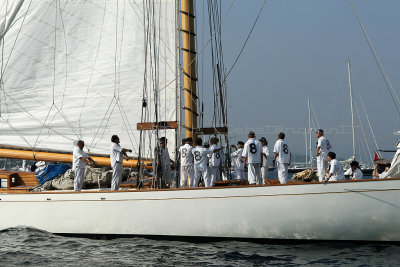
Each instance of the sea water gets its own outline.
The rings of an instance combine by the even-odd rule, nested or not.
[[[341,266],[345,265],[358,266],[400,266],[400,245],[385,243],[326,242],[302,243],[258,243],[235,241],[217,241],[203,242],[156,240],[135,237],[110,239],[102,238],[66,237],[52,234],[35,229],[20,227],[0,231],[0,266],[300,266]]]

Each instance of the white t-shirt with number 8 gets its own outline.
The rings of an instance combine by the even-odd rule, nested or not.
[[[196,147],[192,149],[192,152],[194,160],[194,167],[195,171],[205,171],[207,168],[208,158],[207,156],[212,154],[214,152],[213,151],[208,149],[201,146],[196,146]]]
[[[258,141],[253,138],[251,138],[245,143],[242,155],[242,157],[247,157],[247,163],[260,163],[261,161],[261,157],[262,147],[261,142]]]
[[[193,165],[193,158],[192,151],[193,147],[188,144],[184,144],[186,145],[181,146],[179,150],[181,158],[180,158],[182,167],[183,166],[186,166]]]
[[[278,155],[278,162],[283,163],[290,163],[290,151],[288,146],[286,142],[285,143],[282,139],[278,139],[275,144],[274,147],[273,153],[279,154]]]

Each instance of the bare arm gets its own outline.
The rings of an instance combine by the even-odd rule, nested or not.
[[[95,161],[90,157],[89,156],[87,160],[89,160],[93,165],[97,165],[97,162]]]
[[[127,152],[132,152],[132,150],[130,149],[123,148],[121,151],[121,152],[123,155],[124,156],[127,158],[128,158]]]
[[[378,177],[379,178],[378,166],[376,163],[374,167],[373,174],[372,173],[373,177]]]

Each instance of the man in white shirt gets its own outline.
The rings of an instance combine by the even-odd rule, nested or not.
[[[180,187],[186,187],[187,183],[187,179],[189,179],[189,187],[193,187],[192,183],[194,182],[193,156],[192,152],[193,146],[193,140],[191,136],[186,139],[186,143],[179,148],[180,160],[181,165],[180,170]]]
[[[194,182],[192,183],[192,187],[197,187],[200,179],[202,177],[204,181],[205,185],[205,187],[211,187],[211,181],[210,177],[208,173],[208,156],[213,154],[212,153],[218,152],[221,149],[217,149],[213,151],[209,149],[202,146],[202,142],[203,143],[201,138],[197,138],[196,141],[196,147],[192,149],[192,152],[194,160]]]
[[[248,164],[248,180],[250,185],[261,184],[261,175],[262,153],[262,147],[259,141],[255,139],[255,133],[251,130],[248,135],[248,140],[245,144],[243,149],[242,156],[244,160],[244,165]]]
[[[385,166],[385,168],[383,172],[381,173],[380,174],[378,170],[378,166],[379,165],[375,164],[373,172],[373,179],[382,179],[386,178],[386,175],[391,166],[390,162],[389,164],[388,162]]]
[[[344,175],[348,175],[353,180],[361,180],[363,178],[363,174],[359,166],[359,163],[357,161],[353,161],[350,163],[350,167],[344,174]]]
[[[122,181],[122,168],[123,156],[128,157],[126,153],[127,152],[132,152],[132,150],[130,149],[122,148],[119,143],[120,143],[120,139],[117,135],[113,135],[111,138],[112,145],[111,146],[111,150],[110,157],[111,165],[113,172],[111,184],[111,190],[116,191],[114,190],[118,190]]]
[[[267,180],[268,175],[268,171],[269,167],[268,160],[269,154],[268,143],[265,137],[261,137],[259,141],[261,142],[262,146],[262,157],[263,157],[261,170],[261,174],[262,180],[261,184],[265,184]]]
[[[237,150],[231,153],[231,158],[233,159],[234,167],[234,172],[236,175],[236,179],[241,179],[239,180],[246,179],[244,173],[244,161],[242,155],[244,144],[244,142],[240,141],[239,140],[237,144],[238,148],[234,145],[231,145],[231,147],[236,149]]]
[[[288,180],[288,167],[290,163],[291,159],[291,153],[289,147],[285,141],[284,142],[285,134],[282,132],[278,134],[278,139],[275,144],[274,147],[273,154],[274,152],[274,161],[275,163],[278,158],[278,164],[277,168],[278,172],[278,177],[281,184],[286,184]]]
[[[210,141],[211,145],[210,149],[211,151],[218,150],[217,152],[211,154],[209,158],[209,173],[211,181],[211,186],[215,186],[215,182],[220,179],[220,168],[219,170],[220,165],[220,161],[221,155],[220,153],[218,144],[219,140],[217,137],[213,137]]]
[[[97,163],[88,155],[83,151],[84,143],[84,141],[80,140],[77,142],[77,146],[74,148],[73,155],[73,163],[72,168],[74,171],[75,176],[74,179],[74,191],[81,191],[83,184],[84,180],[85,168],[86,163],[90,162],[94,165]]]
[[[327,180],[330,181],[342,181],[346,178],[344,178],[344,174],[342,166],[338,160],[336,160],[336,154],[333,152],[329,152],[328,155],[328,160],[330,164],[330,168],[326,171],[328,174],[328,176],[324,182]]]
[[[316,152],[317,164],[317,170],[320,182],[323,182],[325,179],[326,172],[325,172],[328,167],[328,154],[330,150],[331,146],[328,139],[324,136],[324,130],[320,129],[316,131],[316,135],[318,139]]]

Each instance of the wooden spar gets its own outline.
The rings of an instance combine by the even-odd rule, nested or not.
[[[196,133],[202,135],[210,135],[223,134],[227,134],[228,132],[228,128],[226,127],[209,127],[207,128],[203,128],[195,129]]]
[[[47,161],[58,162],[71,163],[73,155],[65,153],[45,152],[32,151],[26,150],[8,149],[0,148],[0,158],[7,158],[20,159],[42,161]],[[110,157],[90,156],[95,160],[99,166],[110,166]],[[138,163],[137,159],[130,158],[128,161],[124,160],[122,166],[125,167],[133,167],[133,168],[137,167],[137,163]],[[153,167],[150,165],[153,161],[142,160],[142,164],[146,166],[146,169],[150,169]]]
[[[181,11],[182,30],[181,28],[182,36],[182,45],[181,49],[183,52],[183,63],[184,85],[184,105],[183,109],[185,110],[185,129],[186,127],[185,136],[186,138],[191,137],[194,139],[197,137],[197,133],[193,130],[197,128],[197,103],[196,86],[197,76],[196,69],[195,34],[193,4],[193,0],[181,0]]]
[[[162,121],[157,123],[151,122],[149,122],[137,123],[137,130],[146,130],[165,129],[177,129],[178,127],[177,121]]]

